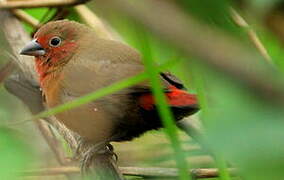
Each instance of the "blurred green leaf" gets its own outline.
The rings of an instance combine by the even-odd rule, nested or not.
[[[259,27],[260,26],[255,26],[254,28],[256,31],[261,41],[265,47],[273,62],[283,73],[284,71],[284,59],[283,46],[272,33],[269,32],[263,28]]]
[[[263,14],[265,13],[275,6],[279,3],[283,1],[281,0],[246,0],[245,2],[247,3],[250,8],[250,10],[254,10],[252,11]]]
[[[43,22],[47,22],[45,21],[50,18],[54,15],[55,11],[55,9],[43,8],[34,8],[30,9],[25,9],[26,12],[33,17],[38,20],[42,23],[42,20],[46,20]],[[32,33],[34,32],[34,29],[30,26],[24,23],[24,26],[27,32]]]
[[[260,180],[265,179],[276,179],[280,177],[284,177],[284,174],[280,167],[283,167],[284,143],[283,144],[284,133],[283,129],[284,125],[282,108],[273,106],[264,99],[261,99],[253,94],[244,87],[231,81],[231,79],[218,73],[214,73],[207,69],[202,73],[206,74],[206,93],[209,100],[208,103],[208,107],[202,117],[206,125],[208,140],[208,144],[218,152],[222,154],[229,162],[234,164],[248,179],[256,179]]]
[[[7,180],[12,180],[17,178],[18,177],[17,173],[25,168],[27,168],[30,163],[31,157],[30,158],[30,153],[26,145],[22,143],[20,139],[17,137],[13,131],[6,128],[0,127],[0,160],[1,158],[0,165],[0,179]]]
[[[179,170],[179,179],[187,180],[192,178],[188,174],[188,166],[185,157],[186,157],[182,150],[181,144],[179,140],[177,132],[177,128],[175,125],[175,121],[172,113],[167,103],[163,88],[159,76],[159,72],[156,67],[157,67],[153,58],[152,52],[151,45],[148,40],[149,38],[146,32],[140,30],[139,34],[136,35],[138,43],[140,46],[140,51],[143,57],[143,61],[146,69],[146,72],[149,76],[149,80],[151,87],[153,93],[155,98],[157,109],[161,118],[162,118],[163,124],[165,128],[165,132],[166,132],[171,142],[172,147],[175,153],[176,163]]]
[[[79,16],[73,7],[68,9],[70,10],[68,11],[70,11],[68,16],[65,18],[67,19],[75,21],[81,22],[81,20]]]

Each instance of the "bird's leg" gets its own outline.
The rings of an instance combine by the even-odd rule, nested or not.
[[[81,172],[84,174],[82,175],[86,174],[86,173],[90,166],[92,161],[93,157],[97,155],[95,154],[101,154],[98,152],[102,152],[104,148],[105,150],[106,144],[103,142],[99,143],[98,143],[91,147],[85,152],[84,153],[82,156],[81,165]],[[82,144],[77,146],[82,146],[83,143],[79,143]]]

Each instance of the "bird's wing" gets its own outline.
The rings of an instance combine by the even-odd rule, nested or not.
[[[181,81],[175,76],[169,72],[164,72],[160,73],[162,79],[165,81],[169,84],[174,86],[179,89],[185,89],[185,88]]]
[[[137,74],[144,71],[144,68],[141,62],[140,56],[138,52],[132,48],[121,43],[113,41],[98,39],[92,45],[96,48],[87,48],[81,51],[80,54],[67,64],[64,71],[65,81],[65,89],[74,96],[81,96],[112,84]],[[167,72],[165,73],[161,73],[161,79],[165,88],[165,93],[167,97],[169,104],[173,106],[193,106],[197,104],[197,101],[195,95],[190,94],[184,90],[184,87],[178,78]],[[152,96],[149,84],[144,82],[116,93],[122,95],[134,93],[138,96],[141,103],[141,107],[147,109],[154,106],[155,103]]]
[[[161,73],[161,78],[164,85],[165,86],[164,91],[168,102],[171,107],[180,107],[184,108],[184,107],[197,109],[198,107],[196,95],[190,93],[186,91],[183,85],[179,79],[173,75],[168,72],[166,73]],[[139,101],[142,108],[146,110],[150,110],[154,109],[155,105],[155,101],[153,95],[148,91],[147,93],[147,89],[141,89],[141,90],[137,92],[141,92],[139,96]]]

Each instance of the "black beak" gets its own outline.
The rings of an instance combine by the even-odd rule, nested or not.
[[[35,39],[31,41],[21,50],[20,54],[23,55],[36,56],[40,56],[45,54],[46,53],[45,51],[39,43],[37,43]]]

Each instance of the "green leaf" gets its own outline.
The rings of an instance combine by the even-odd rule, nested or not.
[[[284,177],[284,174],[281,167],[284,165],[282,158],[284,151],[284,142],[283,144],[284,133],[283,129],[284,125],[283,119],[284,115],[282,108],[271,104],[268,99],[263,99],[250,91],[245,87],[220,73],[213,72],[207,69],[203,71],[206,78],[205,92],[208,99],[208,108],[204,109],[205,113],[203,113],[202,120],[205,122],[208,141],[207,142],[215,151],[240,170],[241,175],[249,179],[256,179],[260,180],[271,179],[279,179],[279,177]]]
[[[149,79],[152,91],[154,95],[156,104],[158,111],[163,123],[165,130],[171,143],[173,149],[176,154],[175,159],[176,157],[176,163],[179,170],[179,178],[185,180],[191,179],[188,173],[188,167],[185,155],[182,150],[181,143],[179,140],[177,132],[177,128],[175,125],[175,121],[172,113],[169,107],[165,97],[164,92],[159,76],[159,72],[156,67],[156,65],[153,59],[151,48],[151,44],[149,44],[148,39],[146,32],[140,31],[138,36],[140,44],[140,49],[143,56],[143,60],[146,70],[147,74],[149,75]]]
[[[27,168],[29,164],[31,159],[29,151],[26,145],[22,143],[20,139],[17,137],[13,131],[6,128],[0,127],[0,160],[1,158],[0,165],[0,179],[7,179],[12,180],[18,178],[18,174],[17,173],[25,168]]]

